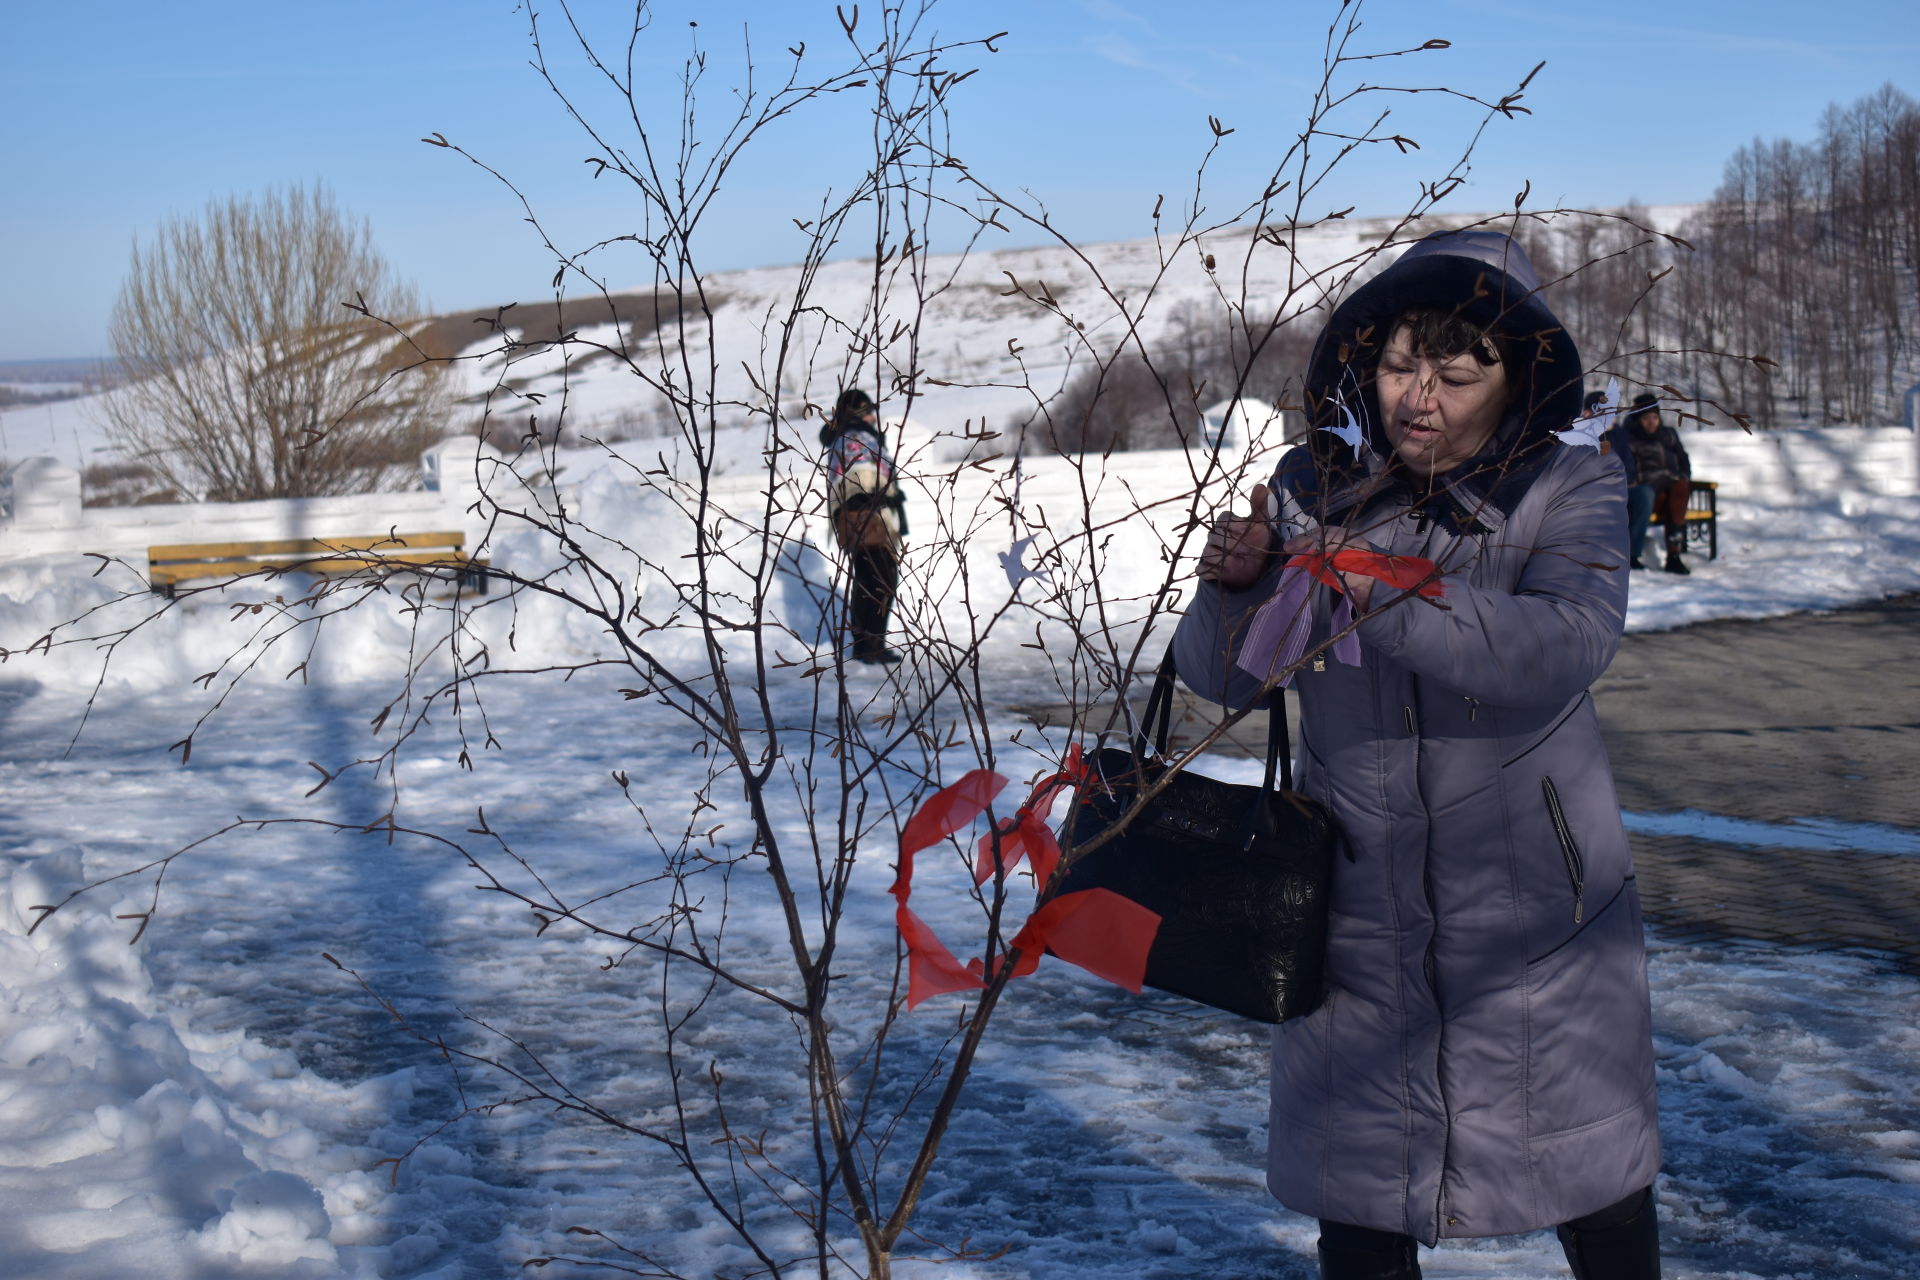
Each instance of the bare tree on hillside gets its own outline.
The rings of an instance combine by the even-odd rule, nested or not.
[[[368,226],[349,220],[324,188],[293,188],[211,202],[198,217],[170,219],[145,247],[137,244],[111,320],[110,337],[127,384],[103,401],[109,440],[180,494],[220,501],[343,494],[387,486],[409,473],[421,449],[439,436],[447,419],[438,370],[421,358],[398,326],[418,311],[414,296],[373,247]],[[377,323],[370,315],[397,317],[397,323]]]

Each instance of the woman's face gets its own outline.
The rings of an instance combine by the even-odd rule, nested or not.
[[[1502,363],[1484,365],[1470,352],[1442,360],[1414,351],[1409,328],[1400,325],[1391,335],[1377,369],[1376,391],[1389,442],[1402,462],[1420,475],[1442,476],[1476,454],[1491,437],[1504,414],[1508,399],[1508,381]]]

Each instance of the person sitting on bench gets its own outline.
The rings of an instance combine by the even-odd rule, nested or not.
[[[1611,433],[1613,451],[1621,458],[1627,476],[1630,562],[1633,569],[1645,569],[1641,554],[1650,516],[1657,509],[1665,524],[1666,551],[1664,568],[1667,572],[1682,575],[1690,573],[1680,554],[1685,544],[1686,515],[1691,486],[1689,457],[1676,429],[1662,425],[1657,396],[1645,391],[1632,400],[1621,425]]]

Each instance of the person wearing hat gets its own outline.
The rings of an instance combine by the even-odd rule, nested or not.
[[[1268,602],[1293,600],[1303,573],[1311,660],[1290,675],[1300,713],[1298,788],[1333,810],[1349,855],[1333,861],[1323,1004],[1273,1032],[1267,1184],[1282,1205],[1317,1219],[1323,1280],[1418,1280],[1418,1244],[1554,1228],[1579,1280],[1659,1280],[1655,1180],[1661,1161],[1646,961],[1634,867],[1589,687],[1610,665],[1622,636],[1628,594],[1623,469],[1611,455],[1557,438],[1581,412],[1582,360],[1520,247],[1499,232],[1468,230],[1427,236],[1335,307],[1308,366],[1304,398],[1315,429],[1253,493],[1252,511],[1216,521],[1173,645],[1180,677],[1201,696],[1238,708],[1264,699],[1285,643],[1253,619]],[[1365,575],[1380,560],[1354,556],[1325,575],[1289,557],[1346,550],[1381,552],[1442,588],[1433,601]]]
[[[1631,402],[1621,425],[1609,433],[1614,453],[1620,456],[1627,474],[1630,565],[1634,569],[1643,569],[1642,549],[1652,512],[1661,511],[1666,533],[1665,571],[1683,575],[1691,572],[1679,554],[1684,544],[1685,517],[1690,493],[1690,459],[1676,429],[1662,424],[1656,395],[1644,391]]]
[[[845,617],[852,641],[851,656],[858,662],[885,665],[898,664],[901,655],[885,643],[890,615],[897,590],[900,551],[907,528],[904,495],[898,485],[882,431],[876,425],[876,406],[869,396],[858,388],[847,388],[839,395],[831,419],[821,428],[820,441],[827,448],[828,510],[837,543],[849,559],[849,583]]]

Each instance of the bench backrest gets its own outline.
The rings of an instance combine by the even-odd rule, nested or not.
[[[379,554],[427,550],[462,550],[465,540],[464,534],[458,531],[227,542],[155,545],[148,548],[149,564],[206,561],[224,561],[293,556],[323,556],[340,552],[371,552]]]

